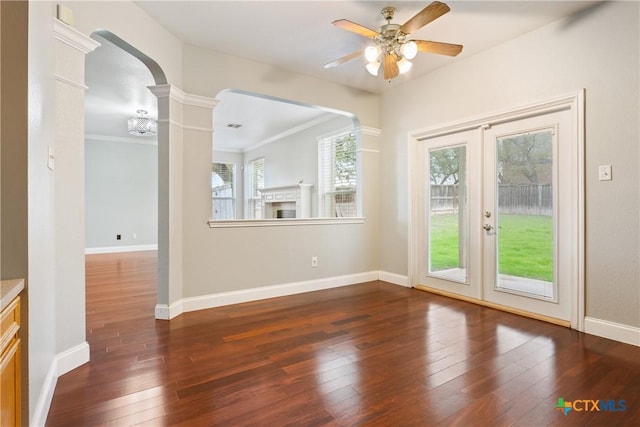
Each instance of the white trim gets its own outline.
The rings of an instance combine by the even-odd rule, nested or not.
[[[204,127],[200,127],[185,125],[174,120],[168,119],[160,119],[156,121],[158,122],[156,123],[166,123],[177,126],[183,129],[184,130],[189,130],[205,132],[213,133],[214,129],[212,128]]]
[[[101,45],[101,44],[80,32],[76,29],[66,24],[55,17],[53,17],[53,27],[54,37],[58,40],[75,49],[76,49],[84,54],[91,52]]]
[[[362,125],[358,128],[355,129],[360,131],[362,135],[377,137],[381,136],[381,129]]]
[[[210,228],[258,227],[289,226],[312,225],[329,225],[362,224],[366,221],[364,217],[346,217],[344,218],[303,218],[281,219],[266,220],[260,219],[223,220],[216,220],[210,219],[208,222]]]
[[[90,361],[90,350],[89,343],[85,342],[69,349],[55,356],[50,365],[38,397],[33,414],[32,418],[28,424],[31,426],[44,426],[46,421],[56,386],[58,378],[68,372]]]
[[[55,358],[57,376],[59,377],[72,370],[90,361],[90,349],[89,345],[85,340],[85,342],[69,349],[57,355]]]
[[[81,82],[75,81],[62,76],[57,74],[54,74],[54,78],[58,81],[69,86],[77,88],[83,90],[87,90],[89,86],[87,86]]]
[[[171,123],[175,124],[182,127],[183,130],[188,130],[202,132],[206,132],[213,133],[214,129],[213,128],[201,127],[191,126],[185,125],[181,125],[175,122],[171,121]]]
[[[418,204],[420,197],[418,179],[414,179],[414,175],[418,173],[418,142],[433,138],[473,129],[486,129],[498,124],[562,110],[572,111],[572,121],[578,145],[576,162],[578,166],[576,187],[577,195],[576,241],[573,250],[575,261],[573,275],[576,279],[571,292],[572,303],[570,318],[572,328],[584,331],[583,325],[585,301],[585,199],[585,178],[584,174],[585,152],[584,128],[585,124],[584,108],[585,104],[585,89],[544,101],[536,102],[523,106],[434,126],[409,132],[407,141],[408,179],[409,184],[407,205],[408,211],[408,262],[409,282],[413,287],[419,279],[418,234],[420,211]]]
[[[58,376],[56,375],[57,367],[56,359],[54,359],[50,365],[36,402],[32,418],[27,425],[34,426],[45,426],[46,421],[52,400],[55,390]]]
[[[356,152],[361,152],[374,153],[379,154],[380,152],[380,150],[375,149],[371,149],[359,148],[361,149],[357,149]]]
[[[211,109],[215,108],[220,101],[218,99],[192,94],[187,93],[176,86],[171,84],[164,84],[160,85],[151,85],[147,87],[157,98],[168,97],[184,105]]]
[[[410,138],[414,138],[419,141],[426,139],[478,128],[489,128],[493,125],[543,114],[576,107],[580,111],[580,105],[575,102],[583,99],[584,89],[580,91],[544,101],[536,102],[522,106],[504,110],[498,112],[486,114],[431,127],[416,130],[410,132]]]
[[[145,145],[157,145],[157,137],[136,137],[138,138],[130,137],[124,137],[104,135],[92,134],[85,134],[85,141],[104,142],[110,142],[129,143]]]
[[[335,116],[327,114],[303,123],[280,133],[275,135],[255,144],[248,147],[241,149],[245,153],[256,149],[260,147],[280,140],[286,137],[303,131],[328,121],[336,117]],[[352,127],[347,128],[352,130]]]
[[[573,316],[572,323],[575,320],[574,328],[580,331],[585,331],[584,321],[585,317],[586,296],[586,245],[585,240],[586,220],[586,213],[585,161],[585,90],[583,89],[577,93],[576,100],[577,118],[576,129],[578,141],[578,158],[577,163],[578,171],[577,196],[578,210],[577,227],[578,231],[577,242],[577,270],[576,274],[577,286],[577,300],[573,300],[576,305],[572,311]]]
[[[183,313],[234,304],[315,291],[339,287],[378,280],[379,276],[379,271],[368,272],[297,282],[240,290],[180,299],[170,305],[158,304],[155,309],[156,319],[169,320]]]
[[[85,254],[96,254],[115,253],[126,252],[149,251],[158,250],[158,244],[150,244],[148,245],[135,245],[127,246],[107,247],[85,248]]]
[[[401,275],[389,272],[383,271],[379,271],[379,280],[387,282],[393,284],[405,287],[412,287],[409,283],[409,277],[405,275]]]
[[[160,85],[155,85],[147,86],[148,89],[158,98],[168,97],[178,88],[173,88],[173,91],[172,89],[172,85],[170,84],[164,84]]]
[[[637,346],[640,346],[640,328],[594,318],[586,316],[584,319],[584,332],[590,334],[629,344]]]
[[[218,99],[197,95],[185,93],[183,99],[184,99],[183,104],[185,105],[204,108],[212,109],[216,107],[220,101]]]

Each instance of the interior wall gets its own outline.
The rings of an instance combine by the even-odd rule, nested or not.
[[[157,203],[158,185],[157,172],[158,166],[157,145],[150,143],[131,143],[115,141],[95,141],[87,139],[85,145],[85,213],[86,223],[85,248],[94,248],[149,245],[157,245]],[[121,240],[117,240],[116,234],[121,234]]]
[[[279,98],[297,101],[298,103],[325,107],[355,114],[362,125],[378,127],[378,111],[379,102],[378,95],[305,75],[281,69],[270,65],[186,44],[183,47],[183,61],[184,65],[183,88],[186,92],[210,97],[214,97],[224,89],[232,88]]]
[[[305,184],[311,184],[311,215],[316,218],[318,214],[318,137],[342,131],[350,127],[354,127],[353,120],[345,116],[338,116],[330,120],[246,152],[245,157],[245,163],[257,158],[264,157],[265,161],[265,188],[297,185],[302,179]]]
[[[29,262],[28,219],[27,215],[28,203],[28,87],[28,37],[27,26],[29,10],[27,2],[0,2],[0,280],[24,278],[28,287]],[[21,341],[21,378],[18,387],[22,389],[21,402],[22,412],[20,416],[22,420],[28,420],[29,333],[29,308],[28,291],[21,293],[21,327],[19,334]]]
[[[407,134],[411,131],[494,112],[586,89],[586,316],[636,327],[640,326],[640,302],[639,192],[639,86],[640,40],[638,2],[610,2],[601,4],[574,17],[553,23],[482,53],[469,57],[388,92],[382,96],[381,111],[383,133],[381,159],[381,214],[387,225],[382,229],[380,270],[407,275],[407,195],[408,189],[407,162]],[[613,181],[598,182],[598,165],[612,164]]]
[[[365,173],[362,185],[366,219],[365,224],[323,225],[210,229],[206,222],[210,217],[210,162],[200,159],[210,159],[210,146],[185,143],[185,165],[189,165],[184,176],[185,199],[184,224],[184,297],[193,297],[295,282],[373,271],[378,269],[378,252],[374,249],[378,234],[377,207],[377,177]],[[378,127],[378,98],[375,94],[349,89],[342,86],[303,75],[276,69],[271,66],[191,46],[184,45],[184,88],[187,92],[205,96],[212,96],[229,87],[353,113],[361,125]],[[363,170],[377,170],[377,154],[363,156]],[[312,256],[318,256],[319,266],[311,269],[310,260]],[[279,79],[271,78],[277,72]]]
[[[158,63],[164,72],[168,82],[180,86],[182,82],[182,42],[172,34],[150,17],[132,1],[60,1],[74,12],[74,27],[88,36],[97,30],[106,30],[114,34]]]

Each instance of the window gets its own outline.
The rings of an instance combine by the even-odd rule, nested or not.
[[[212,169],[211,185],[212,191],[212,205],[213,219],[222,220],[235,219],[235,164],[231,163],[226,163],[212,162]]]
[[[357,216],[356,192],[357,188],[357,150],[356,133],[349,132],[321,139],[319,143],[318,169],[319,173],[318,189],[319,199],[319,216],[330,217],[353,217]]]
[[[259,158],[249,162],[249,180],[248,202],[247,219],[262,219],[262,200],[261,191],[264,187],[264,182],[265,162],[264,158]]]

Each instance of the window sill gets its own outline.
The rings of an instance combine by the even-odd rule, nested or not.
[[[258,219],[254,220],[250,219],[244,220],[209,220],[208,223],[210,228],[233,228],[256,227],[290,226],[311,225],[356,224],[362,224],[366,221],[364,217],[351,217],[347,218],[309,218],[287,219],[272,219],[268,220]]]

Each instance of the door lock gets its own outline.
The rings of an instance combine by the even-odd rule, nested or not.
[[[484,226],[483,224],[483,229],[487,231],[491,231],[493,228],[494,227],[489,224],[485,224]]]
[[[484,215],[486,218],[490,218],[492,214],[491,213],[490,211],[486,211],[485,210]]]

